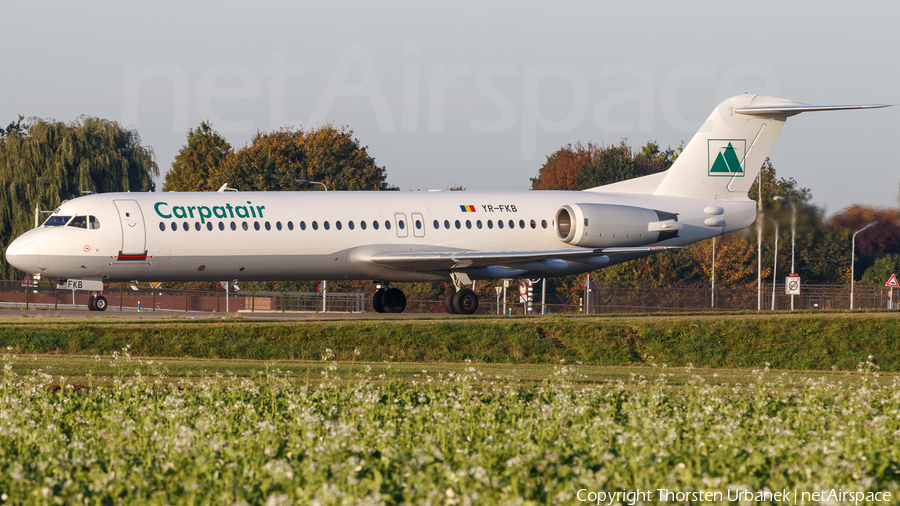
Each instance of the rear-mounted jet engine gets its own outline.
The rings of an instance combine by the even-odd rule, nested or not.
[[[557,211],[555,219],[557,235],[559,239],[574,246],[598,248],[612,247],[637,246],[654,243],[677,237],[684,224],[678,222],[678,214],[644,208],[609,204],[573,204],[563,206]]]

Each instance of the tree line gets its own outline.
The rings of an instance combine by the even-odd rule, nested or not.
[[[84,116],[70,123],[21,117],[0,130],[0,243],[3,253],[11,240],[34,226],[34,209],[53,210],[62,202],[85,194],[122,191],[153,191],[158,169],[152,147],[142,145],[138,132],[108,120]],[[186,141],[166,174],[163,191],[216,191],[223,185],[243,191],[317,190],[304,181],[320,181],[330,190],[397,190],[387,182],[386,172],[348,128],[329,125],[308,129],[283,128],[270,132],[258,132],[247,145],[236,149],[206,121],[188,132]],[[848,208],[826,220],[823,211],[812,204],[812,193],[791,178],[778,177],[773,163],[768,159],[760,171],[764,214],[779,222],[778,272],[787,272],[790,262],[791,205],[773,197],[782,196],[797,205],[796,269],[807,283],[850,283],[850,234],[874,220],[880,224],[857,237],[857,275],[861,282],[879,285],[900,268],[900,209],[883,209],[857,205]],[[569,144],[550,154],[531,180],[531,190],[580,190],[664,171],[672,165],[683,147],[662,149],[654,140],[634,149],[625,138],[616,144],[582,143]],[[609,286],[708,286],[712,272],[712,240],[708,240],[675,250],[592,272],[594,282]],[[754,227],[716,239],[716,284],[723,288],[753,285],[756,281],[756,233]],[[577,302],[584,276],[572,276],[555,280],[556,293],[569,302]],[[770,278],[774,254],[773,227],[764,222],[763,275]],[[439,296],[440,286],[405,286],[411,298]],[[259,284],[258,288],[314,291],[314,283],[284,283]],[[371,291],[370,283],[334,282],[332,290]],[[0,257],[0,269],[5,280],[23,277]],[[753,184],[749,198],[756,199],[760,183]],[[483,297],[493,297],[491,287],[485,285]]]

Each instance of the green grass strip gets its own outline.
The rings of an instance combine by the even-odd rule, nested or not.
[[[54,321],[51,317],[0,323],[0,347],[11,347],[16,353],[106,355],[129,346],[133,356],[213,358],[263,360],[320,360],[329,348],[340,361],[448,362],[519,363],[544,364],[565,362],[593,365],[659,365],[740,368],[762,367],[767,361],[773,368],[801,370],[853,370],[871,354],[883,371],[900,371],[900,319],[891,315],[865,314],[839,314],[749,317],[672,317],[603,319],[544,317],[503,320],[417,320],[312,322],[177,321]]]

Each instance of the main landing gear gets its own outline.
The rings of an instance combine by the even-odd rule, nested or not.
[[[88,309],[91,311],[105,311],[108,306],[108,302],[106,298],[101,295],[91,294],[88,300]]]
[[[377,313],[402,313],[406,306],[406,296],[400,289],[388,287],[386,282],[383,287],[379,284],[372,301],[373,307]]]
[[[444,298],[444,306],[448,313],[453,314],[472,314],[478,309],[478,297],[476,293],[463,285],[463,280],[460,279],[461,276],[455,273],[451,273],[451,278],[453,282],[453,287],[449,288]],[[466,275],[464,280],[469,281]]]

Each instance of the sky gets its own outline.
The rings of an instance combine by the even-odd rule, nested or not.
[[[206,119],[238,149],[256,134],[284,127],[347,126],[387,172],[387,181],[403,190],[445,189],[458,185],[470,190],[526,190],[549,154],[576,141],[614,144],[623,139],[636,148],[652,139],[664,148],[686,144],[719,102],[735,94],[760,93],[812,104],[900,103],[900,2],[608,2],[405,2],[401,1],[287,2],[156,2],[4,2],[0,22],[0,125],[24,116],[69,121],[88,114],[133,126],[155,153],[162,180],[190,130]],[[900,194],[900,162],[892,153],[900,127],[900,107],[874,110],[807,113],[789,119],[769,156],[779,177],[791,177],[812,192],[813,202],[831,215],[854,203],[897,207]]]

